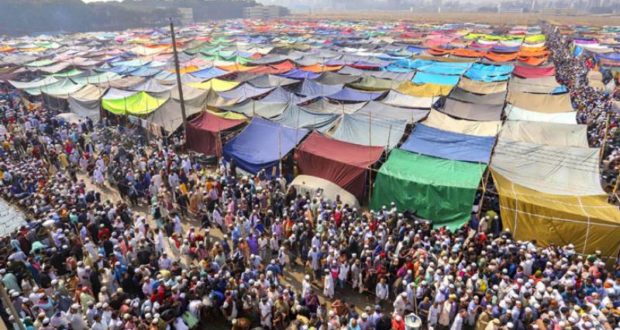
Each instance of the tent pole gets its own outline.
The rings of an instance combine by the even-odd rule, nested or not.
[[[7,293],[6,289],[3,283],[0,280],[0,295],[4,305],[10,312],[14,319],[14,321],[17,325],[20,330],[26,330],[26,329],[10,298]],[[12,325],[6,324],[7,328]]]
[[[611,196],[612,201],[614,197],[618,200],[620,200],[620,197],[617,196],[617,192],[620,186],[620,169],[616,178],[616,182],[613,190]]]
[[[611,116],[611,112],[608,112],[607,115],[605,128],[603,138],[603,143],[601,147],[599,158],[599,163],[601,162],[604,156],[607,142],[608,131],[609,129]]]
[[[487,190],[486,188],[488,183],[490,172],[489,168],[487,167],[485,176],[482,182],[482,187],[483,191],[478,205],[479,205],[478,211],[477,212],[477,216],[479,220],[481,215],[484,202],[484,200]]]
[[[178,90],[182,116],[183,122],[183,135],[186,141],[187,139],[187,119],[185,106],[180,73],[180,68],[177,49],[176,44],[176,39],[173,22],[172,17],[169,18],[170,24],[170,29],[171,33],[173,50],[175,69]]]

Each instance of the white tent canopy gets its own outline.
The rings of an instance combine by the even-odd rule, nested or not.
[[[548,194],[576,196],[605,195],[605,191],[600,186],[599,155],[600,149],[594,148],[546,146],[538,144],[500,140],[496,145],[491,164],[492,169],[506,178],[524,187]]]
[[[330,201],[335,201],[338,195],[343,204],[347,204],[352,207],[359,208],[359,203],[355,196],[334,183],[330,181],[318,177],[307,175],[299,175],[292,181],[291,186],[295,188],[298,194],[304,195],[307,191],[311,197],[321,197]]]

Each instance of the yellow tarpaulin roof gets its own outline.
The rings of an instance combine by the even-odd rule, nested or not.
[[[617,206],[607,203],[607,196],[570,196],[546,194],[523,187],[492,170],[492,175],[500,197],[500,210],[504,228],[509,229],[517,240],[536,240],[538,244],[545,246],[552,244],[563,246],[570,243],[574,244],[578,253],[590,254],[599,249],[606,256],[616,257],[620,249],[620,212]]]
[[[240,82],[222,80],[216,78],[203,82],[190,82],[185,85],[195,88],[206,90],[213,90],[217,92],[221,92],[230,90],[238,86]]]
[[[424,97],[428,97],[447,96],[450,92],[454,86],[446,85],[439,85],[427,83],[428,84],[415,84],[409,81],[402,84],[395,89],[401,93],[413,96]]]
[[[463,89],[469,92],[479,94],[489,94],[498,93],[506,91],[507,87],[507,82],[485,82],[472,80],[465,77],[462,77],[459,82],[458,86]]]
[[[496,136],[500,130],[501,125],[501,121],[484,121],[484,122],[464,120],[455,119],[436,110],[431,110],[428,116],[422,123],[426,125],[435,128],[447,131],[469,135],[482,136]]]
[[[220,112],[212,111],[210,110],[206,110],[211,114],[212,114],[221,118],[233,120],[247,120],[248,118],[242,114],[233,112],[232,111]]]
[[[148,114],[156,110],[168,100],[157,98],[151,96],[145,92],[139,92],[127,97],[116,99],[102,99],[102,107],[106,110],[115,114],[120,115],[124,114],[143,115]]]
[[[505,101],[520,108],[532,111],[547,113],[551,113],[570,112],[574,110],[571,101],[569,93],[559,94],[538,94],[515,91],[510,90]]]

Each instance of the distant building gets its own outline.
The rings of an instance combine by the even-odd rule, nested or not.
[[[180,21],[182,25],[190,25],[194,23],[194,17],[193,8],[177,8],[180,17]]]
[[[252,19],[264,19],[275,18],[285,16],[289,14],[289,10],[287,8],[280,6],[269,5],[267,6],[258,6],[248,7],[244,8],[244,17]]]

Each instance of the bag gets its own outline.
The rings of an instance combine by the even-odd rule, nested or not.
[[[199,322],[198,318],[195,317],[191,312],[187,311],[184,314],[183,312],[182,318],[187,326],[191,329],[195,327],[196,327]]]

